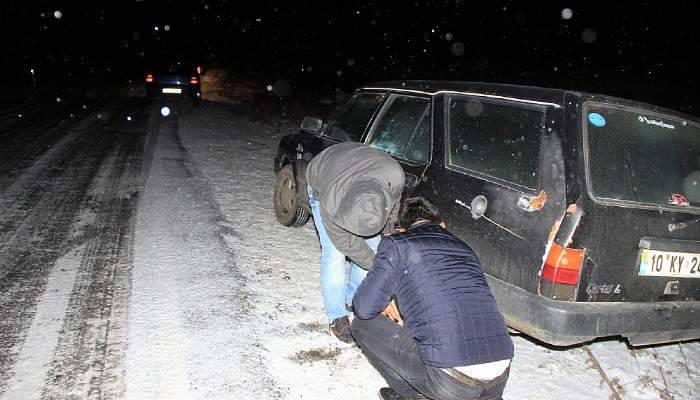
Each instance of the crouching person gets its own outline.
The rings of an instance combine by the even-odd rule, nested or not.
[[[379,390],[382,399],[500,399],[508,378],[510,362],[513,356],[513,345],[503,318],[481,270],[478,258],[470,247],[447,231],[435,205],[422,198],[412,198],[405,202],[400,218],[401,225],[408,230],[382,238],[371,270],[356,292],[353,301],[355,316],[351,331],[356,341],[370,362],[384,378],[390,387]],[[393,296],[401,313],[396,322],[384,315]]]

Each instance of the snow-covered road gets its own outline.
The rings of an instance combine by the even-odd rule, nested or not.
[[[272,162],[280,136],[297,129],[285,116],[270,112],[262,121],[259,108],[279,111],[277,105],[247,105],[241,100],[225,103],[203,102],[199,108],[181,107],[167,119],[158,116],[156,107],[146,105],[138,112],[113,109],[113,114],[135,118],[98,138],[73,131],[17,178],[2,184],[1,200],[14,211],[0,210],[5,225],[1,233],[14,241],[13,247],[2,243],[1,272],[11,269],[22,249],[18,234],[42,236],[31,230],[30,220],[12,231],[18,213],[28,212],[20,206],[33,197],[14,197],[14,188],[26,189],[52,165],[51,157],[69,153],[74,143],[85,146],[106,142],[102,156],[68,164],[69,171],[91,170],[83,206],[64,230],[71,233],[58,249],[40,248],[31,260],[42,265],[35,279],[42,284],[30,292],[32,303],[21,303],[28,295],[0,293],[0,327],[0,399],[65,398],[191,399],[372,399],[384,383],[356,346],[343,344],[329,334],[320,296],[318,239],[311,222],[300,228],[286,228],[275,222],[272,200],[274,178]],[[633,349],[614,339],[568,349],[552,349],[514,335],[516,353],[504,399],[697,399],[700,391],[700,341]],[[35,214],[51,222],[50,198],[44,198]],[[51,184],[64,189],[67,197],[76,191],[63,180]],[[87,115],[83,125],[91,129],[97,114]]]

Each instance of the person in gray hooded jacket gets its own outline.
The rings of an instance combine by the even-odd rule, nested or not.
[[[351,303],[356,290],[371,267],[382,233],[388,234],[393,233],[405,181],[404,172],[399,163],[386,153],[358,142],[342,142],[326,149],[311,160],[306,171],[306,181],[308,185],[309,202],[321,245],[321,285],[325,311],[333,334],[344,342],[352,343],[347,305]],[[352,260],[349,279],[346,285],[345,256]]]

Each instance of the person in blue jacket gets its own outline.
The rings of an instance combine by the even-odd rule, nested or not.
[[[372,268],[356,292],[352,302],[355,314],[351,329],[354,339],[370,362],[390,385],[380,390],[380,398],[393,400],[426,398],[443,400],[486,399],[500,399],[508,378],[510,363],[514,353],[513,345],[503,318],[482,272],[478,258],[470,246],[454,236],[446,229],[437,209],[430,201],[422,198],[410,198],[404,203],[399,222],[407,231],[387,236],[381,240]],[[401,313],[392,320],[386,310],[394,298]]]

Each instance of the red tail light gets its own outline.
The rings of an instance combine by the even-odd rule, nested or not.
[[[154,79],[152,74],[147,74],[145,79],[147,83],[152,83]]]
[[[191,85],[192,84],[196,84],[200,82],[199,81],[198,77],[194,76],[192,76],[190,80]]]
[[[578,282],[580,271],[584,258],[584,250],[580,249],[575,249],[564,247],[556,243],[552,242],[543,268],[541,278],[554,283],[561,284],[576,285]]]

